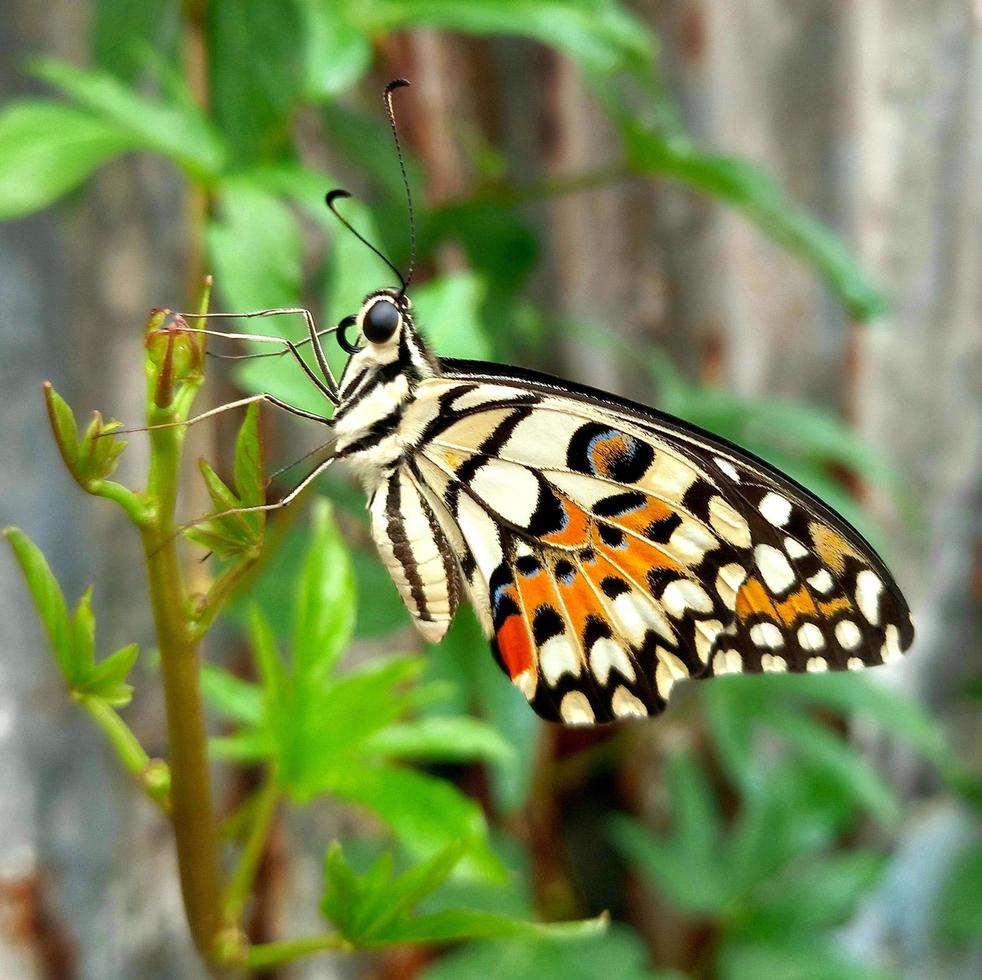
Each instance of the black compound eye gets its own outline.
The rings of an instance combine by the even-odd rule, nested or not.
[[[395,305],[387,300],[379,300],[372,305],[364,316],[363,325],[363,333],[368,341],[378,344],[388,341],[399,327],[400,315]]]
[[[352,315],[346,317],[338,323],[337,336],[337,340],[340,347],[349,354],[354,354],[360,349],[356,344],[352,344],[348,339],[346,335],[347,329],[356,326],[356,317]]]

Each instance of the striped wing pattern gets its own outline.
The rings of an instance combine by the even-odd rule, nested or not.
[[[791,481],[722,440],[618,403],[567,395],[560,389],[497,378],[477,379],[465,375],[427,379],[417,388],[411,424],[416,448],[377,491],[371,505],[375,535],[407,605],[426,635],[441,636],[455,608],[458,571],[505,671],[542,717],[571,724],[592,724],[660,713],[678,679],[744,671],[816,671],[860,668],[888,661],[910,645],[914,633],[904,599],[882,564],[858,533]]]

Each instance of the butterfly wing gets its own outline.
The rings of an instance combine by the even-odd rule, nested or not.
[[[796,671],[856,668],[885,662],[908,647],[914,635],[906,603],[885,567],[859,534],[803,488],[738,447],[662,414],[541,375],[488,365],[446,362],[446,376],[423,383],[417,391],[418,447],[407,464],[412,480],[455,545],[464,581],[503,668],[544,718],[584,725],[661,711],[677,679],[740,671]]]

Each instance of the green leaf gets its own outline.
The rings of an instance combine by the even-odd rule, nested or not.
[[[264,524],[264,513],[226,513],[240,509],[243,504],[205,460],[200,458],[199,467],[216,514],[222,514],[187,529],[183,533],[186,538],[214,552],[222,559],[230,559],[253,554],[262,541]]]
[[[364,762],[363,753],[365,740],[406,712],[412,705],[414,696],[407,687],[408,682],[419,674],[422,664],[418,658],[402,657],[368,663],[355,672],[327,682],[310,683],[294,674],[288,695],[278,706],[273,720],[280,760],[278,775],[286,789],[298,800],[329,790],[338,771],[346,778]]]
[[[889,826],[899,820],[900,810],[896,795],[857,750],[841,737],[814,721],[799,714],[774,708],[768,713],[766,723],[786,738],[790,749],[804,761],[814,765],[828,778],[838,785],[842,796],[865,809],[872,817]]]
[[[127,0],[98,0],[95,7],[90,38],[90,47],[93,60],[97,66],[110,72],[125,82],[134,84],[145,67],[145,60],[141,56],[144,51],[152,49],[176,61],[182,39],[180,10],[169,0],[142,0],[138,4]]]
[[[41,58],[32,63],[32,73],[60,89],[109,126],[131,145],[153,150],[171,159],[197,179],[214,179],[224,165],[225,151],[220,138],[207,119],[188,96],[179,102],[166,103],[147,99],[109,73],[93,69],[83,70],[54,59]]]
[[[75,610],[73,626],[73,652],[72,657],[74,676],[72,680],[76,682],[93,668],[95,663],[95,621],[91,605],[92,587],[89,587],[80,598]]]
[[[74,688],[77,693],[100,699],[110,705],[120,707],[129,703],[132,697],[132,686],[125,682],[138,657],[139,649],[137,644],[130,644],[120,649],[91,667]]]
[[[206,244],[210,262],[215,271],[216,281],[231,308],[246,311],[296,306],[300,293],[302,248],[299,228],[294,216],[278,195],[263,187],[248,174],[223,179],[216,188],[217,215],[206,228]],[[287,329],[300,321],[277,317],[262,320],[262,332],[288,336]],[[240,329],[250,333],[250,327],[240,320]]]
[[[464,4],[456,0],[381,0],[370,8],[376,24],[385,29],[392,30],[415,26],[425,26],[481,36],[511,34],[528,37],[564,52],[593,71],[608,73],[624,68],[638,68],[649,64],[653,53],[650,36],[644,23],[628,13],[624,6],[609,0],[486,0]]]
[[[304,24],[302,34],[305,58],[304,90],[307,97],[314,100],[334,97],[355,85],[367,72],[371,64],[373,52],[370,39],[359,23],[351,4],[338,0],[329,3],[322,0],[301,0],[300,11]]]
[[[810,933],[842,924],[853,914],[860,899],[874,887],[880,878],[884,864],[883,855],[866,850],[837,854],[823,854],[811,860],[792,866],[761,889],[747,918],[749,930],[756,931],[765,923],[768,932],[787,935],[793,930]]]
[[[203,695],[224,717],[241,725],[257,727],[263,723],[264,717],[263,695],[261,689],[255,684],[235,676],[224,669],[210,664],[201,664],[201,683]]]
[[[759,943],[727,943],[721,951],[718,962],[718,975],[724,980],[758,980],[771,977],[783,980],[895,980],[892,973],[844,959],[822,944],[796,936],[783,942]]]
[[[340,842],[336,841],[328,849],[325,868],[325,891],[322,903],[322,912],[351,942],[362,944],[374,938],[384,940],[386,930],[398,920],[406,918],[424,898],[444,882],[462,858],[467,848],[467,841],[453,841],[428,859],[419,863],[393,879],[391,854],[383,854],[365,875],[358,876],[347,863]]]
[[[134,147],[134,138],[113,125],[73,107],[40,100],[23,100],[7,105],[0,114],[0,220],[6,220],[35,212],[49,205],[85,180],[104,162]]]
[[[626,927],[612,924],[603,935],[562,941],[539,939],[475,943],[447,953],[430,963],[423,974],[424,980],[525,980],[533,977],[537,980],[595,980],[604,976],[620,980],[686,980],[682,975],[673,971],[651,971],[646,966],[649,956],[640,938]]]
[[[443,762],[466,762],[475,760],[497,762],[510,760],[514,753],[512,746],[492,727],[485,722],[467,717],[447,717],[435,716],[414,721],[390,725],[373,735],[365,745],[368,750],[391,759],[410,759]]]
[[[276,706],[282,699],[289,680],[278,647],[276,639],[269,621],[257,604],[251,604],[249,611],[249,634],[254,660],[256,664],[267,703]]]
[[[209,55],[209,86],[212,111],[238,162],[275,159],[287,152],[291,135],[291,115],[298,106],[307,78],[304,25],[297,0],[252,0],[244,4],[238,0],[210,0],[206,9],[206,42]]]
[[[416,321],[434,349],[439,351],[441,356],[474,359],[487,359],[490,355],[490,349],[480,323],[479,310],[487,288],[482,280],[469,272],[441,277],[417,288],[413,298]]]
[[[126,441],[107,437],[121,428],[122,423],[115,421],[104,423],[100,412],[96,411],[78,447],[78,480],[84,487],[89,488],[108,477],[115,471],[118,458],[127,445]]]
[[[32,596],[37,610],[55,656],[68,684],[76,677],[77,666],[74,660],[73,630],[63,594],[40,549],[20,529],[9,527],[2,531],[11,546]]]
[[[238,498],[244,507],[257,506],[265,504],[265,483],[263,471],[262,451],[259,427],[259,405],[254,403],[248,407],[237,437],[234,461],[233,480]],[[264,513],[260,512],[255,515],[263,524]]]
[[[72,409],[49,383],[45,383],[43,388],[49,420],[59,452],[67,468],[77,480],[79,469],[78,456],[79,452],[77,424]]]
[[[467,841],[457,840],[448,843],[428,859],[393,878],[391,854],[384,854],[362,875],[356,874],[347,862],[340,844],[336,842],[329,848],[326,860],[323,912],[349,941],[360,946],[379,946],[410,942],[452,942],[475,938],[549,937],[574,939],[599,934],[606,926],[606,917],[588,921],[548,925],[529,922],[504,914],[472,909],[454,909],[414,916],[413,912],[421,901],[446,881],[467,850]]]
[[[331,508],[326,500],[320,499],[314,505],[307,556],[298,582],[295,600],[292,657],[294,677],[298,685],[314,685],[322,682],[333,668],[350,641],[353,633],[357,603],[353,573],[347,550],[331,515]]]
[[[744,214],[764,233],[780,245],[797,254],[817,271],[839,296],[854,317],[865,320],[882,314],[886,307],[883,296],[872,284],[837,235],[825,225],[793,205],[785,196],[776,182],[755,166],[740,158],[704,154],[697,151],[687,138],[676,132],[666,135],[645,124],[608,99],[608,106],[618,120],[630,164],[637,171],[668,176],[729,205]]]
[[[91,608],[91,588],[80,598],[73,621],[69,616],[63,594],[40,549],[17,528],[6,528],[3,533],[10,543],[24,576],[66,684],[73,693],[98,697],[110,704],[119,706],[128,703],[133,690],[124,682],[137,657],[137,645],[126,646],[97,664],[94,657],[95,623]]]
[[[509,939],[518,938],[575,940],[602,934],[608,925],[606,916],[572,922],[558,923],[539,923],[525,921],[501,914],[464,909],[456,909],[424,915],[389,928],[384,939],[375,938],[371,944],[386,943],[443,943],[477,939]]]
[[[364,762],[356,768],[348,767],[331,772],[324,789],[336,796],[371,809],[388,824],[408,852],[418,858],[425,858],[442,849],[451,841],[462,838],[474,841],[461,865],[461,871],[472,877],[499,879],[504,875],[504,868],[486,842],[487,829],[484,817],[478,805],[448,782],[413,770],[385,765],[371,765]]]
[[[947,939],[962,942],[977,940],[982,934],[982,844],[976,843],[965,850],[954,864],[952,871],[943,888],[938,916],[938,922],[941,933]]]

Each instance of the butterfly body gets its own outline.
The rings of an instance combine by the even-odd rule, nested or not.
[[[464,594],[469,598],[505,672],[543,717],[571,724],[592,724],[660,712],[677,680],[725,673],[854,669],[888,661],[908,647],[914,635],[906,604],[884,565],[858,533],[802,487],[749,454],[712,435],[639,405],[542,375],[497,365],[436,359],[414,327],[409,300],[398,290],[371,293],[352,323],[363,337],[342,375],[334,422],[336,456],[348,460],[368,493],[373,539],[415,623],[428,642],[442,639]]]

